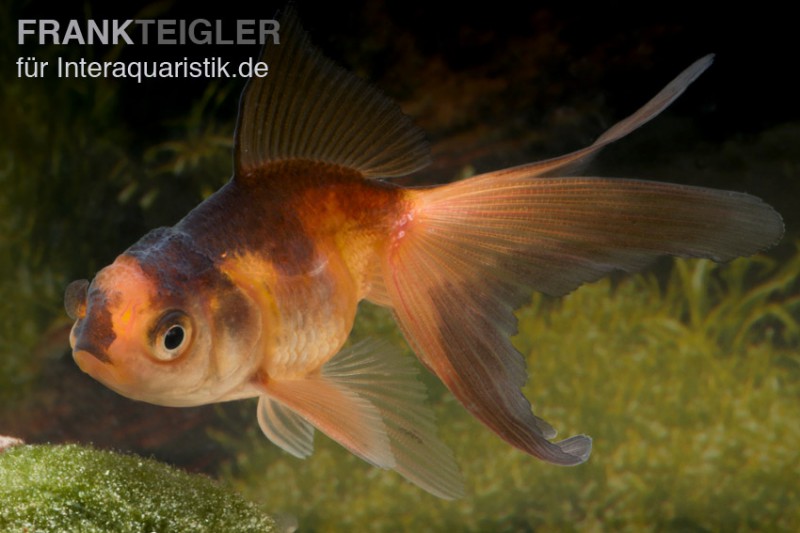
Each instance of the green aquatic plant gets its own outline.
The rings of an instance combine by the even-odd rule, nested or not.
[[[796,254],[789,260],[782,263],[762,255],[746,261],[735,261],[723,269],[712,263],[704,261],[677,261],[663,299],[670,303],[669,316],[648,325],[665,334],[664,340],[691,334],[696,341],[694,345],[705,344],[709,355],[717,353],[740,354],[750,345],[767,340],[786,345],[797,344],[800,339],[800,327],[797,316],[800,298],[797,294],[800,254]],[[655,287],[655,280],[651,275],[648,286]]]
[[[89,276],[154,226],[173,223],[225,180],[230,171],[230,135],[233,128],[230,119],[215,119],[221,105],[235,103],[234,84],[209,86],[203,97],[152,128],[159,132],[150,145],[141,148],[122,117],[119,81],[105,78],[8,78],[0,86],[0,129],[14,134],[0,138],[0,274],[4,281],[0,285],[0,405],[7,406],[26,394],[48,356],[63,349],[67,324],[63,309],[63,289],[70,280]],[[36,59],[55,61],[55,56],[90,54],[92,50],[37,48]]]
[[[267,532],[276,530],[275,521],[257,507],[204,476],[187,474],[157,462],[139,457],[121,455],[73,445],[60,446],[16,446],[0,454],[0,531],[145,532],[190,531]]]
[[[54,94],[41,79],[38,84],[12,79],[0,84],[0,113],[3,131],[15,133],[4,136],[0,148],[0,234],[0,272],[4,281],[0,286],[0,396],[5,402],[22,393],[40,364],[35,355],[36,347],[53,318],[61,314],[60,296],[70,271],[83,262],[93,244],[101,255],[107,249],[90,236],[71,232],[65,220],[92,219],[97,206],[127,171],[128,161],[119,148],[123,138],[118,129],[107,129],[104,138],[96,134],[108,124],[107,116],[111,98],[108,87],[100,82],[85,86],[78,82],[66,84],[63,91]],[[95,229],[97,237],[107,235],[109,225],[119,221],[117,210],[105,224],[86,224]],[[83,186],[86,176],[98,176],[98,185],[95,189]]]
[[[795,511],[800,495],[793,474],[797,468],[796,448],[800,443],[798,395],[800,391],[800,361],[797,337],[799,253],[791,259],[782,264],[763,258],[740,260],[722,267],[706,261],[678,260],[663,292],[652,274],[632,277],[614,288],[607,280],[571,295],[551,313],[542,313],[536,304],[521,312],[520,341],[528,349],[533,376],[527,390],[535,405],[577,406],[576,410],[561,408],[548,418],[575,420],[568,425],[596,436],[595,452],[587,471],[603,468],[593,473],[592,494],[579,509],[603,524],[650,524],[662,528],[677,524],[709,529],[754,528],[793,530],[800,521],[800,514]]]
[[[443,439],[452,447],[469,485],[466,499],[445,503],[422,493],[396,475],[363,465],[324,437],[317,437],[315,454],[305,462],[289,457],[268,443],[253,424],[226,475],[244,495],[296,514],[300,524],[319,531],[369,526],[371,531],[415,530],[510,531],[537,529],[623,528],[653,530],[796,530],[800,525],[800,488],[796,481],[800,440],[800,362],[798,337],[800,252],[785,262],[758,257],[721,266],[707,261],[677,260],[665,282],[651,274],[630,276],[615,284],[607,279],[584,287],[560,300],[534,295],[530,304],[519,311],[519,333],[514,342],[528,360],[530,380],[525,390],[536,412],[567,435],[584,432],[594,437],[594,451],[587,464],[572,468],[555,468],[514,451],[473,420],[438,385],[427,379]],[[387,311],[366,305],[356,329],[357,336],[381,336],[400,342]]]

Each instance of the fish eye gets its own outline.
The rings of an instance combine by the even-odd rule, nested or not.
[[[153,355],[157,360],[165,362],[172,361],[181,356],[188,348],[191,342],[191,323],[187,315],[179,311],[172,311],[167,313],[159,320],[155,330],[153,345]]]
[[[175,325],[170,328],[163,337],[164,348],[169,351],[176,350],[181,346],[185,338],[185,333],[183,327],[179,325]]]

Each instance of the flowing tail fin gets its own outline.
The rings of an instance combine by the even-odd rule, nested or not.
[[[383,265],[384,285],[401,328],[418,355],[472,414],[512,445],[543,460],[567,466],[585,461],[591,450],[591,440],[582,434],[553,444],[554,430],[531,412],[531,406],[520,390],[526,379],[525,363],[508,338],[517,332],[514,310],[527,300],[530,289],[559,296],[617,269],[628,271],[640,269],[660,255],[702,257],[723,261],[757,252],[775,243],[784,232],[780,216],[768,205],[748,194],[645,181],[595,178],[539,178],[544,173],[570,167],[655,116],[711,62],[706,57],[689,68],[637,113],[617,124],[590,147],[561,158],[487,174],[437,188],[409,191],[407,212],[392,234]]]

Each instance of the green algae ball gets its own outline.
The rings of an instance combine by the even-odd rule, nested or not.
[[[143,532],[202,531],[255,532],[274,531],[274,521],[253,504],[206,477],[188,474],[152,460],[112,453],[74,445],[15,446],[0,454],[0,531],[50,532]]]

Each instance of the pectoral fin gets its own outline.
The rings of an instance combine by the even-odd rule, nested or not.
[[[302,379],[286,380],[269,380],[263,385],[269,399],[262,402],[259,417],[267,417],[265,423],[261,423],[262,429],[266,426],[265,434],[274,442],[273,435],[278,440],[277,444],[292,454],[301,456],[308,448],[307,429],[302,424],[288,431],[284,422],[279,418],[287,408],[365,461],[382,468],[392,468],[395,464],[384,424],[377,409],[353,391],[332,379],[318,373]],[[277,402],[283,407],[277,410],[266,401]],[[290,423],[297,423],[296,418],[292,417]]]
[[[259,400],[257,415],[259,425],[263,432],[273,443],[294,456],[303,459],[313,454],[313,444],[314,428],[299,415],[283,405],[267,396],[262,396]]]

